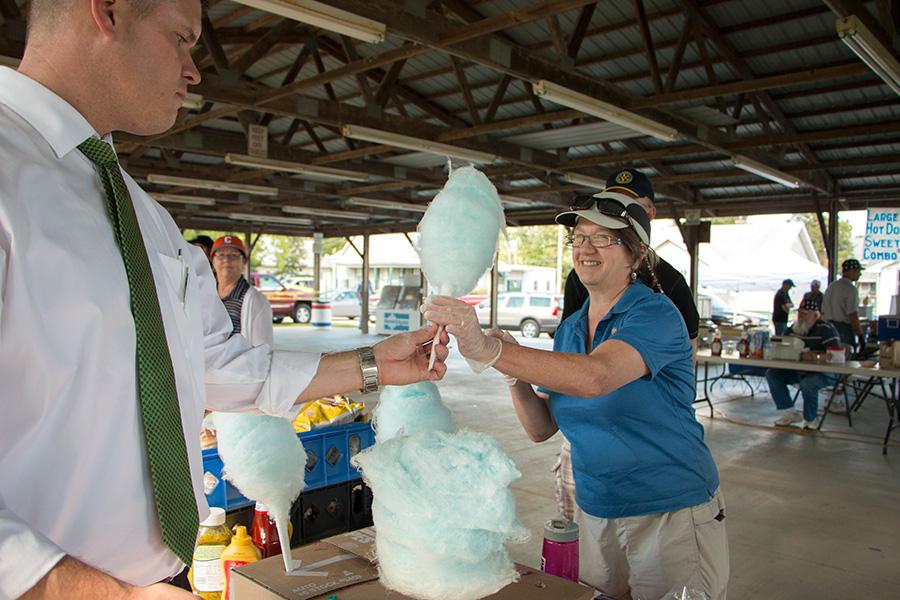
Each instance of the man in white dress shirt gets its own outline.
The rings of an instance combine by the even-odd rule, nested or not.
[[[201,0],[32,0],[28,40],[19,71],[0,68],[0,395],[0,598],[134,598],[191,598],[191,594],[161,582],[181,573],[185,565],[163,542],[146,454],[135,362],[136,332],[129,297],[130,280],[107,213],[107,198],[96,167],[77,147],[92,136],[111,144],[110,132],[121,131],[144,135],[162,133],[172,125],[188,87],[201,78],[188,52],[200,35]],[[445,373],[446,335],[437,348],[439,362],[428,372],[425,345],[434,328],[389,338],[368,351],[327,354],[273,352],[269,346],[250,347],[243,336],[231,336],[232,324],[217,294],[210,267],[202,252],[185,242],[171,217],[122,171],[147,254],[171,362],[197,512],[201,521],[208,513],[203,491],[199,431],[205,407],[218,411],[250,410],[286,415],[295,403],[357,388],[439,378]]]

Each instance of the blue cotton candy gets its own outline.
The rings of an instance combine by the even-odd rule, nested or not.
[[[503,209],[495,187],[485,175],[472,166],[455,169],[441,191],[429,205],[418,226],[419,236],[417,248],[420,256],[423,271],[431,286],[443,295],[456,296],[465,295],[475,288],[479,279],[492,265],[496,251],[499,235],[505,225]]]
[[[439,430],[452,433],[455,429],[453,418],[449,410],[442,402],[436,385],[429,381],[402,386],[385,386],[380,395],[378,405],[373,414],[374,425],[378,441],[386,441],[398,435],[407,435],[423,430]]]
[[[291,506],[305,485],[304,477],[306,460],[306,453],[291,423],[283,418],[251,413],[214,413],[212,421],[216,429],[219,454],[223,462],[223,477],[232,483],[248,498],[265,504],[276,522],[281,540],[287,540],[287,524]],[[290,552],[283,552],[286,570],[290,571],[295,565],[291,563]]]
[[[424,600],[474,600],[495,592],[519,578],[504,546],[507,541],[524,542],[530,534],[518,521],[514,498],[508,486],[522,475],[491,436],[471,431],[449,432],[431,429],[382,441],[353,458],[353,463],[362,469],[363,476],[374,492],[373,517],[377,532],[376,545],[382,582],[387,587],[403,594]]]

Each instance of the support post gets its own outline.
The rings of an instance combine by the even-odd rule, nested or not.
[[[828,255],[829,259],[828,271],[829,273],[829,285],[838,279],[838,207],[836,198],[830,198],[829,205],[828,238],[826,241],[829,247]]]
[[[495,254],[494,263],[491,270],[490,301],[490,311],[489,328],[497,328],[497,302],[499,282],[499,251]]]
[[[360,327],[362,334],[369,334],[369,298],[371,290],[369,288],[369,275],[370,235],[365,233],[363,237],[362,268],[361,308]]]
[[[324,249],[324,235],[319,232],[315,232],[313,236],[313,241],[314,263],[313,267],[314,271],[313,276],[313,287],[319,295],[321,291],[321,262]]]

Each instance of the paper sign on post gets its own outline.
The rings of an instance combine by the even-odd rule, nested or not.
[[[887,261],[897,260],[900,256],[900,209],[873,208],[868,210],[865,239],[863,253],[863,259],[870,262]]]

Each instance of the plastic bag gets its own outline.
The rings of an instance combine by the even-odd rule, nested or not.
[[[349,397],[339,394],[332,397],[318,399],[304,403],[292,423],[296,432],[303,432],[322,427],[352,422],[365,408],[365,402],[353,402]]]

